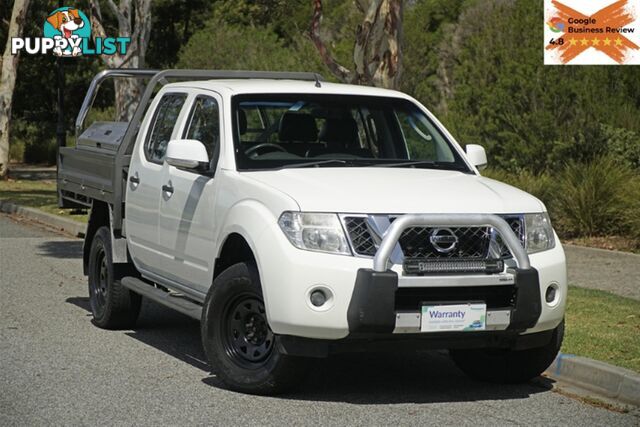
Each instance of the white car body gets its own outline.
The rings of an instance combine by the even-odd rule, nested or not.
[[[508,185],[481,176],[475,166],[468,162],[473,174],[444,170],[369,167],[365,168],[333,167],[252,171],[238,171],[234,154],[232,106],[232,97],[239,94],[266,93],[313,93],[404,98],[418,105],[437,126],[461,156],[466,159],[465,151],[433,116],[413,98],[399,92],[367,87],[325,83],[318,87],[312,82],[257,80],[214,80],[169,84],[159,92],[144,119],[132,156],[129,173],[140,178],[139,185],[128,184],[126,196],[125,232],[129,252],[137,269],[147,278],[189,295],[195,300],[203,301],[214,279],[216,262],[228,237],[236,233],[247,242],[254,254],[262,286],[268,323],[275,334],[317,339],[338,340],[349,336],[348,311],[359,269],[372,269],[373,258],[316,252],[295,248],[277,223],[283,212],[317,212],[372,215],[395,214],[494,214],[517,215],[546,212],[543,203],[529,194]],[[215,174],[211,177],[146,160],[144,144],[156,106],[162,95],[171,92],[185,93],[187,97],[172,134],[172,139],[180,139],[188,120],[188,112],[195,97],[203,94],[214,98],[220,107],[220,153]],[[541,312],[536,324],[526,329],[523,334],[551,330],[560,324],[564,316],[567,288],[565,255],[556,235],[553,249],[528,254],[531,265],[538,271]],[[389,268],[399,276],[398,287],[458,286],[465,281],[465,276],[427,276],[405,277],[402,266],[396,264]],[[330,297],[326,304],[319,308],[310,303],[310,292],[315,289],[325,289]],[[549,303],[543,298],[550,284],[557,289],[557,296]],[[174,189],[172,195],[160,190],[161,185],[169,185]],[[397,325],[396,332],[416,332],[415,328],[403,329]]]

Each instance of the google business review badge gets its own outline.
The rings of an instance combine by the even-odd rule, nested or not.
[[[544,65],[640,65],[640,0],[545,0],[544,23]]]

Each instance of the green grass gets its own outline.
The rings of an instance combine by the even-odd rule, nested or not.
[[[622,297],[602,291],[581,288],[570,286],[566,318],[566,330],[562,352],[574,354],[602,361],[614,365],[640,372],[640,301]]]
[[[82,222],[87,222],[87,214],[80,215],[72,214],[72,210],[58,208],[57,201],[56,182],[52,180],[12,180],[0,181],[0,200],[15,203],[23,206],[37,208],[43,211]]]

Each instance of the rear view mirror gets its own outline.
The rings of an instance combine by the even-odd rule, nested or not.
[[[169,165],[182,169],[193,170],[204,170],[208,168],[209,164],[209,158],[205,146],[200,141],[192,139],[183,139],[179,140],[172,140],[168,143],[165,160]]]
[[[467,158],[471,164],[475,166],[479,171],[487,167],[487,158],[485,150],[481,145],[473,144],[466,145],[466,150]]]

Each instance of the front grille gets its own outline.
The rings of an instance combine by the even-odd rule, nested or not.
[[[519,239],[524,247],[524,238],[525,240],[523,218],[521,217],[506,217],[505,220],[509,225],[518,239]],[[496,238],[497,243],[501,249],[501,256],[504,258],[508,258],[512,257],[511,252],[498,234]]]
[[[395,298],[395,310],[419,311],[422,305],[437,304],[452,304],[472,302],[485,302],[488,309],[506,308],[515,307],[516,297],[516,290],[514,285],[498,285],[492,286],[450,287],[397,288]]]
[[[430,235],[437,229],[426,227],[413,227],[405,230],[401,235],[399,242],[405,257],[411,258],[484,258],[488,252],[490,241],[490,228],[486,227],[456,227],[448,228],[456,235],[458,242],[456,247],[453,251],[446,253],[439,252],[436,248],[430,241]]]
[[[437,249],[429,239],[436,228],[432,227],[412,227],[405,230],[399,239],[400,248],[406,258],[414,258],[433,259],[450,258],[483,259],[488,257],[492,240],[493,231],[491,227],[449,227],[457,239],[457,244],[454,250],[446,252]],[[345,216],[344,224],[355,253],[362,256],[374,256],[381,238],[374,233],[368,224],[366,217]],[[524,228],[521,217],[504,217],[521,242],[524,242]],[[502,258],[508,258],[512,257],[511,253],[500,237],[496,234],[494,245],[497,253],[491,253],[492,257],[498,256]],[[391,217],[390,222],[395,218]]]
[[[367,225],[364,217],[345,217],[344,223],[349,235],[353,249],[358,255],[374,256],[377,250],[377,247],[374,241],[371,233]]]

